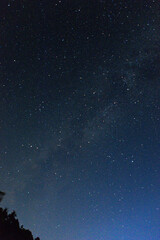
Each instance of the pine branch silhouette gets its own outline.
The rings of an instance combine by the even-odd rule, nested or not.
[[[15,211],[14,211],[10,213],[9,214],[7,209],[0,208],[0,239],[3,240],[34,240],[33,236],[30,230],[26,230],[26,229],[22,227],[24,226],[20,226],[19,221],[17,218]],[[5,194],[4,192],[0,191],[0,202],[1,202]],[[35,240],[40,240],[38,236]]]

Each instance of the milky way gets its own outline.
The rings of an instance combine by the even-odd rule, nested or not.
[[[160,30],[159,1],[142,2],[112,1],[74,1],[56,1],[42,0],[29,2],[24,1],[9,1],[0,3],[1,14],[0,25],[1,30],[0,49],[0,71],[1,77],[0,94],[1,98],[0,109],[0,190],[7,192],[2,205],[16,210],[20,223],[44,240],[82,240],[86,239],[109,240],[128,240],[159,239],[158,225],[159,205],[159,137],[160,129],[159,124],[160,102]]]

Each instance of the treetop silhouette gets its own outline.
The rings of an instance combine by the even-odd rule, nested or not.
[[[33,236],[31,232],[31,231],[24,229],[23,226],[20,226],[19,222],[16,215],[15,211],[14,211],[10,213],[9,214],[7,209],[0,208],[0,240],[34,240]],[[0,191],[0,202],[1,202],[5,194],[4,192]],[[38,238],[34,239],[37,240],[41,240]]]

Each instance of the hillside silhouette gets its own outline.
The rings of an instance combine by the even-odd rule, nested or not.
[[[38,236],[36,239],[34,239],[32,234],[30,230],[26,230],[26,229],[22,227],[24,226],[20,226],[19,221],[17,218],[15,211],[14,211],[10,213],[9,214],[7,209],[0,208],[0,240],[36,240],[40,240]],[[5,194],[5,193],[0,191],[0,202],[1,202]]]

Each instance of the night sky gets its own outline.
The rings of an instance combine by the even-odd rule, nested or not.
[[[131,0],[63,0],[0,0],[0,190],[6,192],[2,206],[16,211],[20,223],[31,230],[34,236],[38,236],[43,240],[160,240],[159,226],[160,214],[160,88],[160,1],[156,0],[145,1]]]

